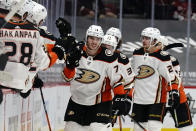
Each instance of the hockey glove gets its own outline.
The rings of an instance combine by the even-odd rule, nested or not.
[[[20,96],[25,99],[26,98],[30,95],[31,91],[31,89],[29,90],[25,93],[20,92]]]
[[[118,117],[120,115],[127,115],[129,113],[131,106],[131,97],[130,99],[128,95],[125,99],[125,95],[116,95],[113,99],[113,108],[112,106],[113,113],[117,111],[115,110],[118,110],[118,115],[117,113]]]
[[[42,88],[43,86],[43,82],[37,75],[34,80],[33,87],[36,88]]]
[[[66,63],[67,68],[74,69],[74,68],[79,66],[79,61],[82,55],[82,51],[83,53],[82,48],[81,50],[79,46],[76,46],[75,49],[74,47],[68,56],[67,54]]]
[[[60,38],[57,39],[53,49],[51,50],[57,54],[59,60],[62,60],[64,58],[64,54],[66,54],[72,51],[73,47],[74,49],[76,45],[76,42],[75,37],[71,36],[69,36],[65,38],[64,39]]]
[[[169,105],[175,109],[179,107],[178,106],[180,105],[180,99],[179,92],[176,90],[172,90],[169,92],[169,96],[168,105]]]
[[[68,34],[71,34],[71,24],[69,22],[64,19],[60,17],[56,20],[56,26],[58,29],[61,37],[63,38],[68,36]]]

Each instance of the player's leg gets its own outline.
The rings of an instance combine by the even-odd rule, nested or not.
[[[112,102],[110,101],[106,101],[108,102],[105,102],[92,106],[90,110],[90,114],[88,115],[91,115],[90,121],[91,123],[89,129],[89,131],[112,131],[111,121],[112,107]]]
[[[165,104],[159,103],[157,104],[152,104],[149,108],[149,114],[148,123],[148,127],[149,131],[161,131],[161,129],[163,125],[163,118],[165,110]]]
[[[191,114],[189,108],[188,104],[187,103],[186,101],[185,103],[181,103],[177,109],[176,110],[178,122],[179,123],[174,125],[178,125],[179,131],[193,131],[193,127]]]
[[[148,123],[147,125],[148,115],[148,109],[147,111],[148,105],[143,105],[134,103],[133,106],[133,110],[131,115],[133,119],[139,123],[146,129],[147,129]],[[141,128],[138,124],[134,122],[134,131],[143,131],[145,130]]]
[[[65,115],[64,120],[66,124],[65,125],[64,131],[78,131],[79,128],[80,130],[81,131],[86,131],[87,129],[87,127],[89,124],[85,122],[84,117],[85,117],[84,115],[86,111],[86,106],[85,106],[78,104],[71,100],[71,98],[70,98],[66,111]]]
[[[111,123],[106,124],[102,123],[92,122],[94,123],[91,123],[89,127],[89,131],[112,131],[112,127]]]
[[[64,131],[88,131],[88,126],[83,126],[77,123],[72,121],[69,121],[65,123],[65,126]]]

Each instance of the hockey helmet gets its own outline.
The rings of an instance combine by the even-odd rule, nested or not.
[[[122,35],[120,30],[118,28],[112,27],[110,28],[106,31],[106,32],[107,35],[111,35],[116,37],[117,38],[117,42],[118,42],[122,39]]]
[[[31,8],[29,8],[28,13],[29,13],[27,17],[27,20],[32,23],[38,26],[42,25],[41,24],[41,21],[44,21],[46,19],[47,15],[47,11],[45,7],[44,6],[33,1],[32,1],[30,5],[31,5]]]
[[[102,44],[104,44],[112,46],[114,49],[115,50],[117,45],[117,41],[115,37],[116,36],[108,35],[106,34],[103,38]]]
[[[92,36],[96,37],[101,38],[102,41],[104,34],[104,33],[101,26],[96,25],[92,25],[87,29],[86,34],[86,41],[88,36]]]
[[[25,0],[24,5],[23,3],[23,7],[22,5],[21,7],[17,12],[18,15],[22,17],[23,20],[23,16],[26,12],[27,14],[30,7],[31,7],[30,2],[31,4],[32,0]]]
[[[1,0],[0,3],[0,8],[6,10],[10,11],[13,4],[14,4],[14,0]]]
[[[143,36],[151,38],[151,41],[155,39],[158,40],[160,35],[161,35],[160,30],[156,28],[150,27],[145,28],[141,33],[141,36]]]

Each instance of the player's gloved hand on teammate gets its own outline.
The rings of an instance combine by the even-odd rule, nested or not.
[[[42,88],[44,84],[42,80],[37,76],[36,76],[34,80],[33,87],[36,88]]]
[[[59,59],[60,60],[62,60],[63,59],[65,54],[67,54],[71,52],[74,47],[75,49],[75,47],[77,43],[75,37],[71,36],[67,36],[67,37],[63,39],[61,38],[59,38],[57,39],[53,49],[51,50],[56,53]]]
[[[169,92],[169,96],[168,105],[169,105],[175,109],[179,107],[178,106],[180,105],[180,99],[179,92],[176,90],[172,90]]]
[[[25,92],[20,92],[20,96],[25,99],[26,98],[30,95],[31,91],[31,89],[28,90],[28,91],[24,93]]]
[[[67,55],[66,60],[66,64],[67,68],[74,69],[74,68],[79,66],[79,61],[81,58],[83,51],[80,47],[80,45],[79,45],[74,48],[72,48],[72,51]]]
[[[112,106],[113,113],[117,111],[115,110],[119,110],[117,115],[119,116],[120,115],[127,115],[129,113],[131,106],[131,99],[128,95],[125,99],[125,95],[116,95],[113,99],[113,108]]]
[[[67,35],[70,34],[71,34],[71,25],[68,21],[63,18],[59,17],[56,21],[56,27],[57,27],[62,38],[69,36]]]

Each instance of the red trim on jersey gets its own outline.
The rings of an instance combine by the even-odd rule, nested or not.
[[[105,90],[102,94],[101,97],[102,95],[101,100],[102,102],[111,101],[112,101],[112,96],[111,92],[110,79],[108,78],[106,78]],[[103,86],[102,89],[103,91]],[[104,83],[103,84],[104,86]]]

